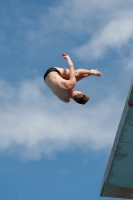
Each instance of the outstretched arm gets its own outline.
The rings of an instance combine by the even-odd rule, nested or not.
[[[69,56],[70,55],[64,54],[62,54],[62,57],[67,60],[69,66],[70,72],[69,84],[72,84],[73,86],[74,87],[76,83],[75,73],[74,68],[73,62],[72,61]]]

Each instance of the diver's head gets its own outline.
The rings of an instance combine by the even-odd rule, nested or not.
[[[72,97],[73,95],[72,99],[78,103],[80,104],[84,104],[88,102],[89,98],[89,97],[82,92],[78,91],[73,91]]]

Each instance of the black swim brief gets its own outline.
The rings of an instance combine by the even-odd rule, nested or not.
[[[56,72],[60,75],[60,71],[53,67],[52,67],[48,69],[44,75],[44,81],[45,81],[46,76],[51,72],[55,71]]]

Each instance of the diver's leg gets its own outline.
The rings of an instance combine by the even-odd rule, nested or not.
[[[55,67],[58,71],[59,69],[60,75],[61,77],[67,80],[71,79],[70,78],[70,70],[65,68],[61,68]]]
[[[91,75],[97,76],[101,76],[102,75],[101,72],[97,71],[97,68],[96,70],[92,69],[91,70],[83,69],[78,69],[76,70],[75,71],[75,75],[76,81],[78,81],[82,79]],[[69,80],[70,77],[70,73],[69,69],[61,68],[56,67],[56,70],[57,68],[60,72],[60,76],[65,79],[68,80]]]
[[[100,72],[96,69],[97,70],[91,69],[92,70],[82,69],[77,69],[76,71],[75,69],[75,73],[76,81],[79,81],[84,78],[92,75],[97,76],[101,76],[102,75],[101,72]]]

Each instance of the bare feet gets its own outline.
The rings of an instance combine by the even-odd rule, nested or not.
[[[96,69],[95,70],[93,69],[89,70],[91,71],[92,75],[97,76],[102,76],[102,73]]]

